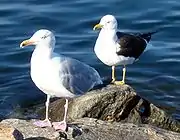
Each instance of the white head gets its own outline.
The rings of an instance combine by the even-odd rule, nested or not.
[[[106,15],[102,17],[99,24],[95,25],[93,29],[94,30],[101,28],[107,30],[114,30],[115,29],[116,31],[117,27],[117,22],[116,18],[112,15]]]
[[[54,48],[55,42],[55,38],[54,34],[50,31],[45,29],[41,29],[39,30],[33,34],[33,36],[29,39],[23,41],[20,45],[21,48],[24,48],[25,46],[34,45],[37,47],[45,47]]]

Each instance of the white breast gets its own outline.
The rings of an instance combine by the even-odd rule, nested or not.
[[[59,77],[59,66],[55,66],[52,62],[50,58],[41,56],[34,51],[32,56],[31,59],[31,76],[32,80],[39,89],[45,93],[51,95],[51,96],[62,97],[73,97],[74,95],[66,89],[63,86]]]
[[[114,38],[113,35],[110,33],[103,33],[102,29],[101,31],[96,42],[94,49],[95,53],[100,60],[105,64],[109,66],[124,65],[128,64],[132,64],[133,63],[135,59],[132,57],[125,57],[121,55],[117,55],[117,51],[120,47],[118,43],[115,41],[117,40],[116,35]]]

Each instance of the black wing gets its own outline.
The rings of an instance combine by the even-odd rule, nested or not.
[[[135,35],[138,36],[139,36],[144,39],[148,42],[149,42],[153,34],[157,33],[159,31],[157,30],[153,32],[143,33],[139,33]]]
[[[140,36],[139,35],[137,36],[133,35],[120,32],[117,32],[118,42],[120,46],[120,47],[119,51],[115,52],[119,55],[122,55],[126,57],[134,57],[136,59],[140,56],[145,49],[147,44],[145,40],[146,39],[144,39]]]

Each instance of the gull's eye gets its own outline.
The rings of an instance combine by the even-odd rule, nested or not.
[[[42,36],[41,39],[45,39],[46,37],[47,36]]]
[[[110,21],[107,21],[107,23],[110,23]]]
[[[44,39],[48,37],[48,35],[45,35],[40,38],[43,39]]]

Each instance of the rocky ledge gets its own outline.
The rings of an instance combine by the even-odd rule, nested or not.
[[[0,131],[0,140],[179,140],[180,138],[180,134],[175,132],[169,131],[145,124],[137,125],[130,123],[126,123],[108,122],[95,119],[91,118],[82,118],[76,120],[69,124],[67,132],[59,132],[52,130],[54,129],[49,127],[47,128],[39,128],[35,127],[32,123],[33,120],[29,121],[16,119],[8,119],[1,122],[3,124],[10,125],[8,126],[13,127],[19,130],[19,135],[14,135],[13,134],[14,138],[10,137],[10,133],[2,138]],[[23,138],[21,134],[21,132],[23,134]]]
[[[16,129],[16,132],[20,138],[18,140],[22,140],[22,136],[19,133],[23,135],[24,139],[32,139],[36,140],[43,139],[41,140],[51,139],[49,140],[58,139],[63,139],[92,140],[96,139],[109,140],[109,139],[116,140],[126,139],[127,140],[137,140],[141,139],[146,140],[146,139],[157,140],[176,140],[180,139],[180,123],[172,118],[168,115],[162,110],[145,100],[138,96],[136,92],[128,85],[118,86],[112,85],[108,85],[108,86],[88,92],[87,94],[71,100],[69,104],[68,117],[69,126],[68,127],[68,131],[65,133],[55,131],[51,128],[38,128],[32,125],[32,120],[8,119],[4,120],[0,123],[15,129],[8,133],[13,133]],[[64,99],[58,99],[50,104],[50,109],[49,113],[52,121],[58,121],[62,120],[63,115],[64,111]],[[33,110],[43,118],[45,107],[39,107]],[[4,129],[0,126],[0,140],[1,140],[1,134],[6,132],[1,132]],[[14,135],[11,136],[16,139]]]

